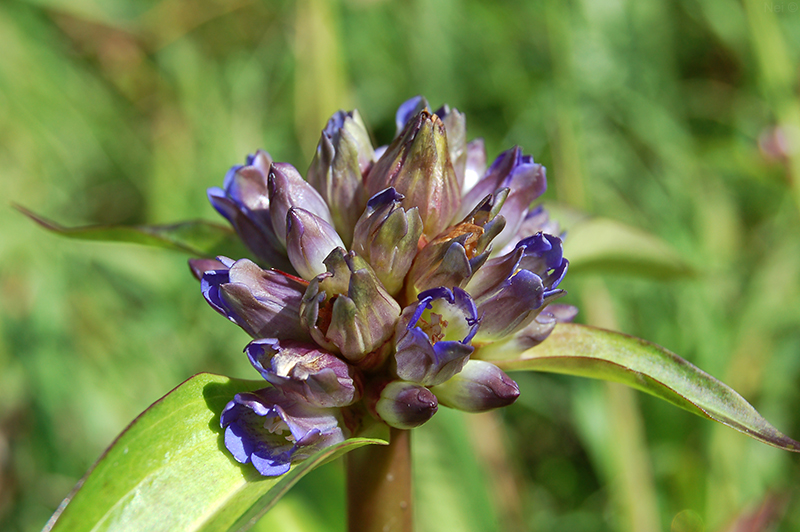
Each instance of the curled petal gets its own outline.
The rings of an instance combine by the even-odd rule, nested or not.
[[[337,409],[327,409],[315,408],[286,396],[276,388],[265,388],[255,392],[237,394],[221,413],[220,423],[225,432],[224,437],[225,445],[239,463],[252,463],[263,476],[277,476],[288,472],[292,462],[304,459],[324,448],[344,441],[346,435],[341,427],[341,415]]]
[[[307,283],[297,278],[276,270],[263,270],[251,261],[244,259],[235,262],[225,259],[230,267],[224,269],[205,271],[201,283],[201,290],[208,303],[219,312],[241,327],[253,337],[271,337],[302,340],[309,338],[307,331],[301,326],[299,318],[300,305]]]
[[[396,368],[395,372],[398,377],[406,381],[419,383],[425,386],[433,386],[446,381],[455,375],[461,370],[473,351],[473,347],[458,341],[439,341],[432,345],[429,338],[421,329],[414,327],[403,332],[402,336],[396,342],[395,364]]]
[[[477,310],[469,295],[461,289],[436,288],[422,293],[419,297],[419,302],[406,308],[398,324],[395,336],[395,372],[401,379],[430,386],[444,382],[460,371],[474,349],[469,344],[478,330]]]
[[[262,338],[252,342],[244,349],[251,363],[267,381],[279,388],[288,396],[318,407],[340,407],[350,405],[360,398],[361,384],[356,370],[334,355],[321,349],[317,345],[288,340],[281,341],[276,338]]]

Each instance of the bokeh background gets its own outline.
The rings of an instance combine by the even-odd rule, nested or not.
[[[625,260],[575,264],[565,284],[582,320],[657,341],[733,386],[783,432],[800,438],[800,14],[797,2],[780,0],[388,1],[374,0],[6,0],[0,4],[0,384],[0,530],[37,531],[109,443],[139,412],[183,380],[202,370],[255,379],[241,352],[248,337],[207,307],[180,253],[131,245],[69,241],[44,231],[11,207],[12,201],[67,225],[165,223],[194,218],[217,220],[204,189],[220,185],[226,170],[259,147],[305,171],[327,117],[339,108],[359,108],[378,145],[394,133],[393,111],[404,99],[423,93],[435,107],[445,102],[467,113],[470,138],[484,136],[490,156],[517,143],[549,168],[546,200],[649,232],[688,268],[623,267]],[[443,410],[415,435],[418,530],[510,531],[743,532],[800,530],[800,460],[642,394],[604,383],[546,374],[517,374],[523,397],[502,413],[468,417]],[[344,530],[342,472],[335,462],[309,475],[257,526],[257,530]],[[616,236],[593,238],[597,248],[620,246]]]

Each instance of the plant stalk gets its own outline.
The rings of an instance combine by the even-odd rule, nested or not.
[[[346,456],[348,532],[413,532],[413,524],[411,484],[411,464],[410,431],[391,428],[389,446],[367,446],[350,452]]]

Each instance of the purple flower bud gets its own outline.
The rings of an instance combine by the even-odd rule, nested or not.
[[[546,188],[545,168],[541,165],[534,163],[532,156],[524,156],[518,146],[501,154],[494,162],[475,186],[466,193],[463,199],[460,212],[465,213],[476,203],[488,194],[493,193],[502,188],[509,188],[510,192],[500,212],[507,222],[504,231],[499,235],[495,244],[498,248],[502,248],[505,244],[516,236],[532,202],[544,192]]]
[[[478,329],[477,310],[468,293],[458,288],[451,290],[444,288],[436,288],[419,294],[419,303],[406,307],[398,324],[395,339],[395,372],[400,379],[428,386],[432,386],[444,382],[460,371],[474,349],[469,343]]]
[[[201,290],[208,303],[219,312],[241,327],[254,338],[263,337],[273,337],[283,339],[310,340],[308,333],[300,324],[299,314],[302,297],[307,285],[305,281],[276,270],[264,270],[245,258],[235,262],[221,257],[224,269],[205,271],[201,281]]]
[[[565,293],[557,288],[566,271],[569,262],[562,255],[561,240],[553,236],[539,233],[519,242],[515,250],[505,256],[488,260],[479,271],[474,274],[467,287],[473,296],[482,320],[478,341],[499,340],[527,326],[547,304]]]
[[[252,342],[244,349],[251,363],[267,381],[283,391],[287,396],[317,407],[346,407],[361,398],[361,384],[356,370],[334,355],[321,349],[317,345],[274,338],[262,338]]]
[[[387,293],[367,262],[353,252],[346,252],[340,248],[333,251],[325,260],[328,271],[312,280],[304,296],[301,310],[303,322],[317,342],[326,347],[334,346],[347,360],[358,364],[368,358],[371,365],[380,362],[369,355],[384,346],[391,338],[401,310],[396,301]],[[381,350],[381,357],[385,356],[385,350]]]
[[[401,134],[394,140],[383,155],[374,165],[367,176],[366,183],[368,195],[373,196],[389,187],[393,187],[404,196],[403,207],[409,209],[418,206],[424,229],[423,233],[429,238],[440,233],[449,224],[460,205],[461,195],[457,178],[450,159],[444,124],[438,116],[423,110],[408,122]]]
[[[363,176],[374,160],[374,151],[364,124],[356,110],[349,113],[340,110],[331,117],[322,133],[315,155],[307,175],[308,182],[317,190],[331,208],[333,224],[337,231],[344,239],[348,239],[366,203],[366,192],[363,185]]]
[[[270,209],[271,220],[276,233],[281,242],[285,244],[287,235],[287,213],[293,207],[300,207],[328,223],[332,224],[331,214],[327,204],[320,194],[307,182],[303,178],[293,166],[287,163],[273,163],[269,175],[268,183],[269,187]]]
[[[397,193],[393,188],[389,188],[372,197],[368,203],[367,207],[355,227],[352,249],[369,263],[389,294],[394,295],[399,291],[417,253],[419,240],[422,233],[422,221],[416,208],[406,210],[401,207],[402,195]]]
[[[287,239],[287,252],[289,259],[297,272],[305,279],[311,279],[327,270],[323,261],[333,249],[345,246],[332,226],[326,221],[303,208],[291,207],[286,215]]]
[[[488,362],[477,360],[471,360],[466,363],[462,371],[449,380],[431,389],[441,404],[453,408],[469,412],[482,412],[510,405],[519,397],[519,387],[515,382],[496,366]]]
[[[428,421],[438,410],[438,403],[436,397],[425,387],[412,383],[400,381],[392,381],[383,388],[374,406],[374,412],[377,417],[390,426],[402,429],[410,429],[421,425]]]
[[[217,187],[209,188],[207,192],[209,200],[216,210],[229,221],[239,236],[260,262],[281,269],[290,270],[291,266],[286,257],[282,241],[274,231],[270,215],[270,207],[267,178],[272,159],[267,152],[260,150],[254,155],[247,156],[247,165],[232,167],[225,177],[223,189]]]
[[[491,251],[490,243],[503,229],[505,222],[502,216],[495,216],[503,204],[508,189],[503,189],[496,194],[485,197],[462,222],[449,228],[432,240],[417,254],[406,280],[406,298],[411,299],[418,293],[439,286],[463,286],[488,258]]]
[[[342,429],[341,415],[338,409],[312,407],[302,401],[295,400],[275,388],[265,388],[255,392],[237,394],[221,413],[220,423],[224,431],[224,442],[231,455],[240,463],[252,463],[260,474],[266,476],[277,476],[288,472],[292,462],[307,458],[317,451],[341,442],[348,436]]]

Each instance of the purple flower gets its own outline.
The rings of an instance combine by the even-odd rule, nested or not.
[[[339,358],[313,344],[273,338],[262,338],[249,343],[245,351],[251,363],[263,378],[281,390],[288,396],[318,407],[340,407],[349,405],[357,401],[361,394],[361,386],[360,377],[357,370]]]
[[[374,150],[365,126],[357,111],[335,113],[324,128],[305,180],[293,165],[274,161],[262,150],[228,173],[223,189],[209,189],[211,204],[228,219],[259,261],[282,268],[265,270],[246,259],[193,260],[190,265],[209,304],[255,338],[244,350],[251,364],[271,387],[234,397],[221,416],[226,446],[239,463],[252,463],[262,475],[281,475],[295,462],[376,422],[407,430],[429,421],[441,405],[475,413],[512,404],[519,394],[518,385],[489,360],[544,342],[557,322],[573,318],[575,307],[549,304],[565,293],[559,286],[567,270],[558,227],[542,208],[531,205],[546,189],[545,169],[517,146],[504,152],[488,168],[484,142],[479,139],[467,142],[465,115],[445,105],[433,112],[424,98],[415,97],[402,104],[396,114],[397,134],[390,145]]]
[[[400,379],[428,386],[439,384],[449,379],[460,371],[474,349],[469,344],[478,329],[477,310],[469,294],[460,289],[435,288],[419,294],[419,302],[406,308],[398,325],[395,343],[395,373]]]
[[[281,475],[288,471],[293,460],[301,460],[326,447],[344,441],[346,434],[342,427],[341,414],[338,409],[313,407],[305,402],[291,398],[276,388],[265,388],[255,392],[237,394],[221,413],[220,423],[224,431],[224,443],[234,459],[243,464],[252,463],[258,472],[266,476]]]
[[[202,278],[201,289],[204,297],[213,308],[241,327],[254,338],[263,337],[274,337],[284,339],[310,340],[309,334],[300,324],[299,314],[302,297],[307,285],[303,280],[276,270],[263,270],[246,258],[235,262],[224,257],[220,257],[226,269],[205,271]]]
[[[223,188],[214,187],[207,190],[209,200],[216,210],[229,221],[242,240],[253,253],[256,259],[264,264],[286,270],[290,270],[291,266],[287,260],[282,242],[274,230],[270,214],[270,207],[268,187],[268,177],[273,158],[266,152],[260,149],[256,154],[247,156],[247,165],[233,166],[225,176]]]
[[[555,236],[538,233],[519,242],[513,251],[502,257],[491,259],[475,274],[466,286],[474,298],[482,320],[477,339],[481,341],[499,340],[515,333],[530,323],[546,305],[563,295],[564,291],[557,288],[567,270],[568,262],[562,255],[561,240]]]

